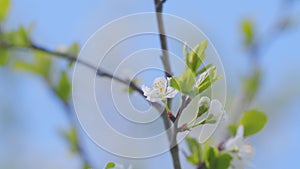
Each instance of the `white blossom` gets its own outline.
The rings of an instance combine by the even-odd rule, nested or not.
[[[215,99],[213,99],[210,103],[209,109],[208,112],[208,122],[213,122],[213,123],[217,121],[218,121],[219,118],[222,118],[222,120],[226,119],[223,117],[226,117],[226,113],[220,101]]]
[[[239,126],[235,137],[230,139],[226,142],[224,147],[225,149],[225,150],[229,151],[233,158],[232,163],[233,164],[231,164],[234,169],[242,169],[246,166],[251,166],[250,160],[253,158],[254,154],[254,149],[251,144],[247,143],[245,138],[244,137],[244,128],[243,126]]]
[[[146,96],[146,99],[150,101],[151,102],[155,102],[169,98],[174,98],[178,92],[177,90],[170,86],[169,85],[170,78],[166,79],[163,77],[159,77],[155,79],[152,85],[152,88],[150,88],[144,85],[142,85],[142,91],[144,92],[144,96]]]
[[[202,105],[206,107],[207,108],[209,108],[210,104],[210,98],[206,96],[202,96],[204,97],[201,97],[199,102],[201,107]]]
[[[222,115],[222,117],[224,120],[226,116],[226,113],[220,101],[216,99],[211,100],[206,96],[202,97],[201,96],[199,103],[200,101],[200,106],[206,106],[204,107],[208,108],[208,112],[207,123],[212,123],[216,122]]]

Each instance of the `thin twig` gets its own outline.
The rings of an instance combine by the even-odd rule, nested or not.
[[[166,1],[154,0],[155,6],[155,8],[157,20],[159,32],[160,41],[162,52],[162,60],[165,72],[166,77],[171,77],[172,75],[170,63],[169,58],[168,47],[166,38],[164,25],[163,22],[162,13],[163,7],[163,3]]]
[[[51,50],[36,44],[32,42],[30,46],[17,46],[0,41],[0,46],[2,47],[16,49],[28,49],[45,52],[45,53],[71,61],[76,61],[76,62],[85,66],[91,69],[91,70],[95,70],[97,75],[102,77],[106,77],[112,79],[113,79],[123,84],[127,85],[135,91],[139,93],[141,95],[145,97],[142,90],[134,83],[133,82],[128,80],[122,79],[100,68],[98,68],[76,57],[76,56],[64,53]],[[83,160],[84,164],[84,165],[91,166],[91,165],[88,159],[87,154],[81,144],[79,144],[77,148],[79,154]],[[66,105],[67,109],[66,113],[69,117],[73,125],[75,124],[74,120],[72,120],[72,112],[70,108],[67,104],[68,103],[63,103]],[[158,103],[151,103],[154,108],[159,112],[162,112],[163,110],[162,106]],[[170,126],[168,117],[166,114],[162,113],[162,117],[165,125],[167,123],[166,127]]]

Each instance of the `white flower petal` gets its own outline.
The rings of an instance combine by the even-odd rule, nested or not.
[[[151,102],[156,102],[162,100],[159,98],[149,97],[149,95],[146,99]]]
[[[233,138],[229,138],[231,139],[227,140],[224,146],[225,150],[226,150],[230,151],[235,150],[236,146],[236,140]]]
[[[242,125],[240,125],[237,130],[236,137],[243,138],[244,136],[244,126]]]
[[[250,160],[253,158],[254,154],[254,149],[251,144],[245,142],[247,141],[244,138],[244,128],[242,125],[238,127],[237,132],[235,137],[228,140],[225,144],[225,150],[230,151],[235,151],[230,153],[232,155],[233,159],[231,164],[233,167],[238,169],[243,168],[246,166],[244,165],[251,166]]]
[[[169,98],[174,98],[178,92],[177,90],[173,88],[168,86],[167,88],[166,97]]]
[[[222,116],[224,112],[221,102],[215,99],[213,100],[212,100],[210,105],[209,108],[208,112],[213,115],[213,120],[218,121]]]
[[[239,155],[244,159],[248,159],[249,160],[253,158],[255,153],[254,150],[254,149],[251,144],[245,144],[241,146],[239,151]]]
[[[155,79],[152,86],[154,89],[158,89],[163,88],[165,90],[167,86],[167,80],[163,77],[159,77]]]
[[[199,102],[201,106],[202,105],[203,105],[207,107],[208,109],[210,105],[210,98],[206,96],[202,96],[204,97],[201,97]]]
[[[146,99],[152,102],[156,102],[160,100],[163,100],[167,98],[171,98],[175,97],[175,95],[179,92],[173,88],[169,86],[168,86],[170,78],[159,77],[155,79],[153,83],[152,88],[150,88],[144,85],[142,85],[142,90],[145,97],[146,95]]]
[[[142,85],[142,91],[143,91],[145,96],[147,96],[152,90],[152,89],[144,85]]]

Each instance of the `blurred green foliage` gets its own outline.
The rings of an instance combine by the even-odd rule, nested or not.
[[[246,47],[248,47],[253,43],[254,35],[255,32],[254,31],[253,24],[251,20],[244,20],[241,25],[241,29],[243,33],[244,37],[244,43]]]
[[[70,145],[70,152],[73,154],[78,153],[78,149],[79,145],[77,134],[76,128],[74,126],[72,127],[67,131],[62,132],[62,135]]]
[[[115,167],[115,163],[112,162],[108,162],[105,167],[105,169],[110,169]]]
[[[207,89],[215,82],[219,79],[221,78],[221,76],[217,76],[217,69],[211,64],[210,64],[206,66],[203,65],[203,61],[206,57],[205,52],[208,44],[208,40],[203,40],[199,45],[195,46],[192,50],[188,51],[187,48],[186,44],[184,45],[183,50],[183,56],[186,66],[186,68],[184,72],[180,75],[171,79],[170,84],[172,87],[185,94],[191,97],[193,97],[203,92]],[[201,79],[200,82],[197,79],[197,77]]]
[[[202,145],[195,139],[190,137],[186,137],[186,141],[191,155],[186,155],[186,158],[188,162],[198,167],[198,168],[205,169],[228,169],[230,165],[232,158],[230,155],[224,152],[220,152],[218,148],[214,148],[210,146]]]
[[[250,136],[259,132],[263,129],[267,122],[267,116],[262,112],[258,110],[249,110],[245,112],[242,117],[238,124],[233,124],[228,127],[229,130],[232,135],[235,135],[238,127],[239,125],[243,125],[244,127],[244,135],[245,137]]]
[[[50,82],[51,74],[51,67],[53,62],[51,58],[52,57],[49,57],[47,53],[38,51],[34,51],[36,52],[33,52],[33,61],[31,62],[20,60],[15,61],[14,65],[13,66],[17,69],[31,72],[41,76],[42,77],[48,82]]]
[[[54,90],[56,93],[60,98],[62,100],[66,103],[69,101],[71,93],[71,84],[68,76],[66,71],[62,71],[61,74],[59,82],[57,85],[58,86],[55,86]]]
[[[250,110],[246,112],[245,112],[242,117],[239,123],[239,125],[243,125],[244,127],[244,135],[245,137],[248,136],[255,134],[262,130],[267,122],[267,117],[263,112],[256,110]]]
[[[209,169],[227,169],[231,166],[230,165],[232,158],[229,154],[224,153],[220,153],[218,149],[210,147],[207,152],[207,161],[206,168]]]
[[[0,66],[4,66],[8,63],[9,59],[9,53],[7,49],[3,48],[0,47]]]
[[[187,144],[190,151],[191,155],[186,155],[186,157],[187,161],[194,165],[199,165],[203,160],[202,154],[202,150],[201,146],[196,139],[190,138],[192,137],[187,136],[186,139]]]
[[[0,8],[0,22],[4,19],[9,9],[10,4],[10,0],[0,0],[0,5],[1,3]]]

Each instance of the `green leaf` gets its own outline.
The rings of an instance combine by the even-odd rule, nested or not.
[[[68,54],[74,56],[78,55],[80,47],[78,43],[74,43],[70,46],[69,47],[67,51]]]
[[[124,91],[130,93],[128,94],[133,94],[135,91],[135,89],[134,89],[129,86],[127,86],[124,90]],[[136,78],[135,77],[132,81],[133,84],[138,85],[140,81],[140,80]]]
[[[244,137],[252,135],[262,130],[267,122],[267,117],[263,112],[256,110],[250,110],[246,112],[245,112],[242,117],[240,122],[239,125],[243,125],[244,127]]]
[[[196,139],[192,138],[188,136],[187,135],[186,140],[187,144],[190,151],[191,155],[186,155],[187,161],[194,165],[198,165],[202,160],[203,156],[202,158],[202,150],[201,146]]]
[[[66,52],[67,54],[73,56],[74,58],[77,57],[78,53],[79,53],[80,47],[78,43],[74,43],[70,46],[69,47]],[[70,61],[69,63],[69,67],[72,67],[74,63],[74,61]]]
[[[85,163],[82,168],[85,169],[91,169],[93,168],[88,165],[90,164]]]
[[[190,69],[186,69],[177,79],[176,77],[176,81],[179,86],[178,88],[177,86],[177,89],[181,89],[180,91],[187,94],[191,94],[192,92],[195,81],[195,75]]]
[[[20,26],[18,30],[15,30],[8,32],[3,33],[2,37],[5,42],[15,46],[23,47],[30,46],[30,41],[28,33],[23,26]]]
[[[43,76],[44,78],[48,80],[50,76],[52,63],[51,57],[49,57],[46,53],[42,52],[35,52],[34,54],[35,60],[34,64],[37,68],[39,70],[39,74]]]
[[[75,154],[76,153],[78,152],[78,140],[77,133],[75,127],[72,127],[69,131],[65,131],[62,133],[64,138],[67,140],[71,147],[70,149],[71,153]]]
[[[58,85],[54,88],[56,89],[54,89],[56,93],[64,102],[68,102],[69,98],[70,98],[71,90],[71,84],[69,80],[69,78],[67,74],[67,72],[63,71],[61,74],[61,75]]]
[[[40,70],[39,69],[35,67],[35,65],[19,60],[15,62],[14,65],[15,68],[21,70],[23,70],[35,73],[40,74]]]
[[[181,91],[181,88],[177,80],[175,79],[177,78],[171,78],[170,82],[170,86],[174,88],[179,91]]]
[[[222,154],[218,157],[216,169],[228,169],[230,166],[232,158],[229,154]]]
[[[210,65],[205,66],[201,69],[198,71],[197,71],[196,75],[199,75],[203,73],[210,68],[213,67],[213,64],[208,64]]]
[[[10,5],[10,0],[0,0],[0,5],[1,3],[0,8],[0,21],[1,21],[5,18]]]
[[[199,67],[202,63],[205,57],[205,51],[207,47],[208,41],[206,40],[204,40],[190,51],[187,56],[185,60],[186,64],[191,70],[193,73],[194,71],[195,75]]]
[[[197,114],[197,118],[198,118],[208,111],[208,107],[204,105],[200,106]]]
[[[207,160],[209,168],[210,169],[215,169],[217,164],[217,156],[216,158],[217,154],[217,150],[214,148],[210,147],[207,151],[206,156],[207,156]]]
[[[16,61],[14,64],[14,66],[16,69],[23,70],[38,74],[39,75],[46,79],[46,81],[49,81],[50,75],[51,70],[52,62],[51,58],[46,56],[47,55],[43,52],[34,52],[34,61],[31,63],[26,62],[21,60]]]
[[[8,63],[9,59],[9,55],[8,50],[1,48],[0,49],[0,66],[4,66]]]
[[[238,126],[234,124],[232,124],[228,126],[228,129],[230,133],[234,136],[236,135],[237,130]]]
[[[230,165],[232,158],[229,154],[223,153],[220,154],[216,148],[210,147],[207,152],[207,160],[209,168],[210,169],[227,169],[231,166]]]
[[[105,167],[105,169],[115,168],[113,167],[115,167],[115,163],[112,162],[108,162]]]
[[[242,26],[242,31],[244,35],[245,39],[244,42],[246,46],[250,46],[252,44],[254,36],[254,31],[252,22],[249,20],[245,20],[245,22],[244,20],[242,24],[241,28]]]
[[[208,75],[202,83],[197,86],[198,90],[198,93],[201,93],[207,89],[214,83],[221,78],[221,75],[216,76],[218,75],[216,75],[217,71],[216,67],[211,67],[208,71]]]

